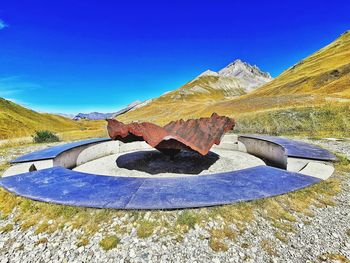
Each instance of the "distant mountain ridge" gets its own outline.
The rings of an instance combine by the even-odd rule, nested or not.
[[[83,120],[81,119],[90,120],[102,120],[107,119],[113,117],[114,114],[112,113],[104,113],[96,112],[93,112],[89,113],[79,113],[73,117],[73,120]]]
[[[90,112],[92,113],[80,113],[74,116],[73,119],[74,120],[79,120],[83,119],[90,120],[104,120],[109,118],[113,118],[125,113],[129,111],[134,108],[143,103],[143,102],[137,100],[131,103],[124,108],[116,112],[110,113]]]
[[[51,113],[62,117],[64,117],[69,119],[73,119],[75,116],[75,114],[71,114],[61,113]]]

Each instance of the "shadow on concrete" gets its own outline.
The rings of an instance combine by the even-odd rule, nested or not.
[[[145,172],[153,175],[163,173],[193,174],[199,174],[203,171],[208,169],[212,165],[220,158],[220,156],[210,151],[207,155],[203,156],[195,152],[187,151],[182,151],[172,158],[158,151],[140,151],[138,152],[128,153],[120,156],[117,158],[116,163],[119,168],[124,168],[130,170],[135,170]]]

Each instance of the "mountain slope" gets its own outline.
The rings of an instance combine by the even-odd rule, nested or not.
[[[42,129],[46,129],[57,132],[65,131],[78,130],[83,129],[83,125],[66,118],[52,114],[40,113],[30,110],[12,102],[2,98],[0,98],[0,140],[10,138],[17,137],[21,137],[30,135],[36,130]]]
[[[213,112],[224,115],[241,119],[249,115],[252,122],[257,113],[266,114],[283,109],[308,107],[312,106],[322,110],[322,105],[331,104],[328,108],[335,110],[340,106],[346,112],[350,103],[350,31],[347,31],[332,43],[323,48],[286,70],[275,79],[248,93],[237,97],[214,97],[214,99],[210,96],[200,101],[193,100],[183,103],[169,100],[164,103],[161,97],[146,106],[122,116],[121,121],[146,120],[150,120],[162,124],[174,119],[184,118],[207,117]],[[220,74],[226,77],[231,71],[236,76],[240,75],[237,66],[233,67],[230,65],[217,73],[209,71],[203,75],[207,78],[215,78]],[[343,126],[347,127],[349,126],[346,122]],[[208,85],[212,85],[212,82],[207,82]],[[313,110],[310,110],[311,117]],[[174,92],[179,92],[181,88]]]
[[[262,88],[255,91],[255,93],[249,96],[269,96],[293,94],[332,94],[332,96],[341,96],[350,97],[349,75],[350,71],[350,31],[347,31],[333,42],[285,71],[273,81],[267,84]]]
[[[350,31],[347,31],[333,42],[325,47],[321,49],[285,71],[272,81],[246,95],[239,98],[224,102],[220,102],[213,107],[218,111],[228,113],[228,108],[232,111],[258,111],[269,109],[275,109],[291,107],[298,107],[314,105],[320,105],[326,103],[339,103],[350,102]]]
[[[271,81],[272,79],[271,75],[266,72],[262,72],[256,65],[252,66],[247,63],[237,59],[226,67],[220,70],[218,73],[219,76],[228,77],[233,77],[237,79],[241,87],[243,87],[246,92],[249,92]]]
[[[199,110],[203,110],[207,108],[211,108],[213,104],[221,101],[225,101],[243,95],[257,87],[272,80],[271,76],[267,73],[261,72],[256,66],[252,66],[238,59],[218,72],[207,70],[191,81],[187,83],[178,89],[167,93],[158,98],[151,101],[144,106],[131,111],[117,118],[123,121],[149,120],[158,121],[161,125],[169,120],[177,118],[176,116],[184,116],[193,117]]]

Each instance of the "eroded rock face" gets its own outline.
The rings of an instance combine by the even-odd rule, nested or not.
[[[214,144],[219,144],[223,135],[234,127],[235,123],[234,119],[223,116],[219,116],[214,112],[210,118],[191,119],[186,121],[182,120],[173,121],[162,127],[148,122],[140,123],[135,123],[125,124],[113,119],[108,119],[108,125],[107,127],[110,138],[114,140],[119,140],[125,143],[136,141],[144,141],[153,147],[165,154],[172,156],[176,154],[181,150],[190,150],[198,152],[202,155],[206,155]]]

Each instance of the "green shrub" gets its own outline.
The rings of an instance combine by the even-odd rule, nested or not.
[[[39,131],[35,131],[35,135],[32,136],[35,143],[44,143],[53,142],[57,142],[59,141],[59,137],[50,131],[46,130],[43,130]]]

